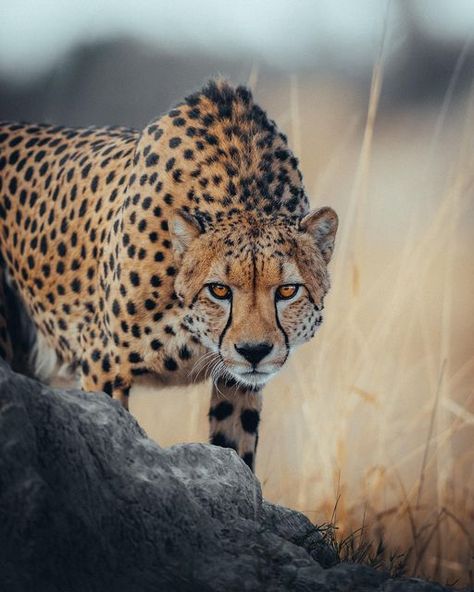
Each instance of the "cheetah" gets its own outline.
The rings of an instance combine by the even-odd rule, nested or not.
[[[76,129],[42,124],[0,123],[0,354],[9,362],[13,350],[4,291],[6,285],[16,293],[35,327],[36,339],[34,350],[37,377],[47,382],[56,376],[76,377],[84,391],[104,391],[127,407],[131,385],[150,376],[158,387],[169,385],[184,385],[211,377],[210,443],[234,449],[253,471],[264,384],[277,373],[295,347],[311,339],[322,322],[323,299],[329,288],[328,266],[339,220],[330,207],[310,211],[298,162],[288,146],[287,138],[256,103],[248,89],[215,79],[140,131],[118,127]]]

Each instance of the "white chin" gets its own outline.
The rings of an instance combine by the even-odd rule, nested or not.
[[[252,388],[259,387],[263,387],[268,381],[271,378],[272,374],[268,373],[253,373],[249,372],[244,374],[240,374],[235,372],[231,372],[232,376],[237,380],[240,385],[247,386]]]

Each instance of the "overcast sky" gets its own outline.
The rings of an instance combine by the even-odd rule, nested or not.
[[[311,60],[327,51],[335,51],[349,60],[372,60],[381,35],[386,7],[386,0],[96,0],[0,0],[0,69],[15,76],[23,77],[47,68],[78,42],[106,38],[121,34],[132,36],[175,50],[201,50],[232,55],[243,52],[267,61],[291,67],[293,63]],[[412,3],[420,16],[422,25],[437,35],[465,37],[474,32],[474,0],[404,0]],[[390,19],[393,38],[402,40],[404,30],[396,30],[399,23],[398,0],[391,0]]]

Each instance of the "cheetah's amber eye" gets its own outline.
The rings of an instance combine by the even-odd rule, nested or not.
[[[212,296],[218,299],[225,300],[230,299],[231,295],[231,289],[227,286],[222,284],[215,283],[207,285]]]
[[[277,288],[276,293],[277,300],[287,300],[292,298],[296,295],[299,290],[299,285],[289,284],[287,285],[283,285]]]

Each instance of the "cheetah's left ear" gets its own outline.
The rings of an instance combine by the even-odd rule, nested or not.
[[[333,252],[335,237],[338,226],[338,217],[335,211],[329,207],[325,207],[320,209],[312,211],[302,218],[300,225],[301,230],[308,232],[315,238],[317,245],[326,263],[329,263]]]
[[[197,219],[185,212],[176,212],[170,221],[170,231],[173,248],[177,257],[181,258],[195,238],[196,238],[201,234],[202,230]]]

